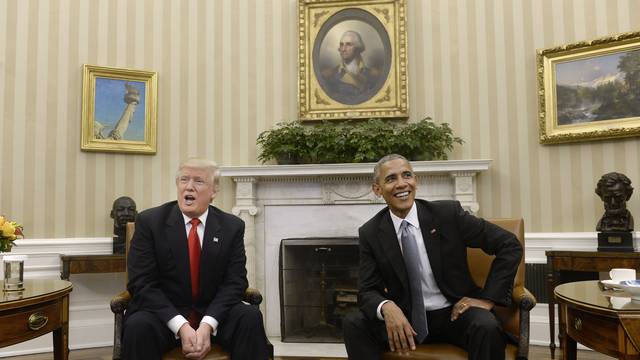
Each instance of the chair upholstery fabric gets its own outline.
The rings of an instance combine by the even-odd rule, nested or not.
[[[517,345],[507,343],[506,354],[506,359],[527,359],[529,346],[529,312],[536,304],[536,299],[524,286],[525,273],[524,251],[525,247],[524,238],[524,219],[501,219],[487,220],[515,234],[523,247],[523,255],[515,277],[512,298],[512,304],[508,307],[496,306],[495,311],[505,330],[512,338],[517,340]],[[416,350],[403,354],[395,352],[386,352],[383,356],[384,360],[414,359],[419,360],[442,359],[453,360],[469,358],[466,351],[453,345],[436,343],[438,344],[426,344],[418,345]],[[479,249],[468,249],[467,258],[472,277],[478,286],[483,286],[489,272],[494,256],[488,255]]]
[[[114,329],[114,342],[112,359],[116,360],[121,360],[124,313],[128,304],[132,297],[127,290],[123,292],[113,297],[110,303],[110,306],[115,318]],[[212,349],[204,359],[207,360],[230,360],[230,354],[224,350],[217,344],[212,344]],[[263,298],[259,291],[253,288],[247,288],[243,300],[254,306],[258,306],[262,303]],[[183,355],[180,348],[176,347],[171,351],[163,355],[163,360],[187,359]],[[127,253],[135,228],[135,223],[129,221],[126,228],[126,243],[125,248]],[[273,358],[273,347],[269,342],[270,352],[270,358]],[[126,276],[126,281],[128,281],[128,276]]]

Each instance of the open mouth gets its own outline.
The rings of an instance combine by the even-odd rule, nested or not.
[[[184,196],[185,204],[188,205],[188,206],[193,204],[195,200],[195,197],[192,195],[186,195]]]
[[[409,196],[410,192],[408,191],[403,191],[405,192],[401,192],[394,194],[394,197],[401,199],[407,199]]]

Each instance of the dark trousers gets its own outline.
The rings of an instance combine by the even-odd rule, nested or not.
[[[217,335],[212,337],[212,343],[216,343],[231,354],[231,360],[257,360],[268,359],[267,339],[260,310],[254,306],[240,303],[232,307],[226,320],[219,325]],[[180,340],[175,338],[174,334],[161,320],[151,313],[146,311],[137,311],[126,318],[124,323],[123,346],[123,360],[160,360],[163,354],[177,346],[181,346]]]
[[[482,309],[473,307],[464,312],[456,321],[450,321],[452,306],[444,309],[427,312],[427,320],[430,333],[423,343],[450,343],[467,351],[470,360],[497,360],[504,359],[506,343],[504,334],[501,325],[492,312]],[[384,321],[367,319],[362,311],[358,310],[347,315],[343,322],[345,344],[349,359],[354,360],[372,360],[381,359],[382,353],[389,350],[388,339]]]

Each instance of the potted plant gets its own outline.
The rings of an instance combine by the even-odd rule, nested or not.
[[[275,159],[280,164],[297,164],[305,162],[308,159],[311,148],[307,143],[308,137],[305,129],[298,120],[293,122],[283,122],[276,124],[275,128],[261,133],[257,139],[257,143],[262,149],[258,159],[263,163],[271,159]]]
[[[462,144],[462,139],[453,135],[452,129],[445,123],[437,125],[429,117],[416,122],[400,125],[394,122],[373,119],[365,121],[328,122],[312,125],[305,125],[298,121],[277,124],[274,128],[260,134],[257,141],[261,151],[258,158],[263,163],[274,159],[280,164],[374,162],[384,155],[391,153],[402,154],[411,160],[444,160],[455,144]]]

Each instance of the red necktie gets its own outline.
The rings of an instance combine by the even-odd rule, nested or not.
[[[197,231],[198,224],[200,224],[200,220],[198,218],[194,218],[189,222],[192,224],[188,238],[188,245],[190,264],[190,268],[192,292],[192,298],[194,303],[199,293],[199,277],[200,259],[201,247],[199,237]],[[201,318],[193,308],[189,315],[188,320],[193,329],[197,329]]]
[[[201,221],[197,218],[193,218],[191,221],[192,226],[191,227],[188,238],[188,242],[190,265],[191,282],[192,290],[192,298],[195,300],[198,295],[199,291],[199,279],[200,259],[201,247],[199,237],[197,232],[197,228]]]

